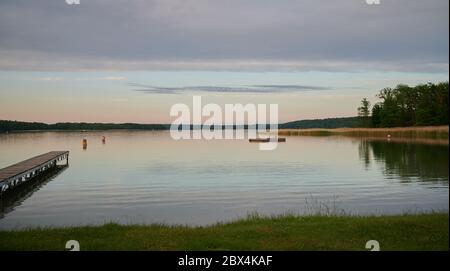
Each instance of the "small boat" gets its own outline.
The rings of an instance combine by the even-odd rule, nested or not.
[[[272,138],[255,138],[253,139],[249,139],[249,142],[252,143],[259,143],[276,142],[274,141],[281,142],[286,142],[286,138],[276,138],[278,139]]]

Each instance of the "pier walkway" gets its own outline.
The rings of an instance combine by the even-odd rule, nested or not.
[[[68,162],[69,156],[69,151],[52,151],[47,153],[39,155],[15,164],[2,169],[0,169],[0,194],[24,182],[28,181],[47,170],[52,168],[56,166],[58,162],[65,160],[67,166]]]

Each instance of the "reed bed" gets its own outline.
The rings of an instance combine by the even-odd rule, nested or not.
[[[449,139],[449,126],[427,126],[425,127],[409,127],[387,128],[347,128],[325,129],[280,129],[278,132],[279,135],[288,136],[329,136],[338,135],[356,137],[381,137],[388,138],[386,137],[395,138],[417,138],[440,139]]]

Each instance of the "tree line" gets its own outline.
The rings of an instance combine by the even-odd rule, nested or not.
[[[113,130],[117,129],[122,130],[166,130],[170,128],[170,125],[166,124],[148,124],[126,123],[119,124],[111,123],[63,123],[49,124],[38,122],[25,122],[4,120],[0,120],[0,132],[18,131],[37,130]]]
[[[324,128],[329,129],[346,127],[347,128],[358,127],[358,117],[340,117],[336,118],[316,119],[302,120],[285,123],[279,125],[279,129],[301,129],[320,128]]]
[[[398,85],[394,88],[383,88],[376,96],[381,100],[374,104],[372,108],[370,102],[365,98],[361,101],[361,105],[358,109],[359,127],[394,127],[417,126],[449,125],[449,82],[441,82],[436,84],[432,83],[422,84],[413,87],[403,84]]]

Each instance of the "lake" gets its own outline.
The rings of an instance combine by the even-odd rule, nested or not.
[[[156,223],[204,225],[241,218],[255,212],[265,215],[289,213],[308,214],[315,213],[380,214],[397,214],[428,211],[449,211],[449,147],[445,144],[432,144],[338,137],[287,137],[287,143],[280,143],[275,151],[260,151],[258,145],[244,140],[173,140],[168,131],[109,131],[105,132],[35,132],[0,134],[0,168],[52,150],[70,150],[69,166],[44,181],[40,185],[29,188],[12,199],[2,199],[0,211],[0,229],[11,229],[40,226],[65,226],[102,224],[106,222],[131,223]],[[89,140],[86,151],[82,147],[82,138]],[[106,136],[106,143],[102,144],[102,136]]]

